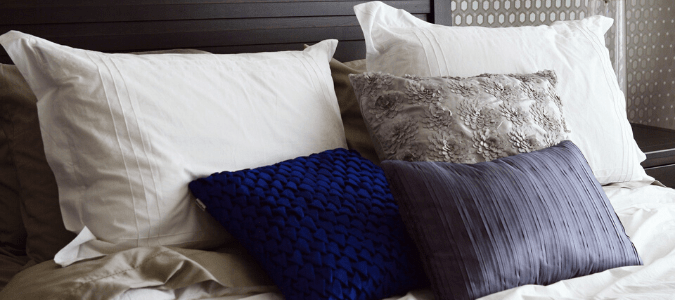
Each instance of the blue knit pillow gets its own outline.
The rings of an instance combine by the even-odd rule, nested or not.
[[[263,267],[287,299],[380,299],[421,287],[427,282],[415,247],[408,236],[382,170],[356,152],[343,149],[336,149],[255,169],[219,173],[191,182],[189,187],[193,194],[205,204],[207,211],[244,245]]]

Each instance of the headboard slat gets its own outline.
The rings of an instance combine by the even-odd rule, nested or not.
[[[81,24],[54,24],[49,26],[39,25],[0,25],[0,32],[4,33],[10,30],[16,30],[35,35],[47,39],[54,40],[65,37],[80,38],[84,39],[97,36],[115,36],[119,37],[129,35],[147,35],[167,33],[212,32],[232,31],[234,32],[250,30],[270,30],[292,28],[319,28],[342,27],[359,27],[356,16],[329,16],[327,17],[304,17],[280,18],[234,19],[200,20],[158,21],[110,23],[92,23],[85,26]],[[413,14],[423,20],[427,19],[427,14]]]
[[[326,0],[1,0],[0,5],[0,33],[16,30],[35,35],[68,46],[105,52],[132,52],[184,48],[202,49],[216,53],[254,52],[302,49],[302,44],[312,44],[328,38],[341,40],[335,57],[344,61],[365,58],[365,49],[362,32],[354,15],[353,6],[368,1]],[[422,19],[445,21],[443,14],[433,13],[435,8],[449,9],[450,0],[383,1],[395,7],[405,9]],[[0,47],[0,63],[12,63],[4,50]]]
[[[116,22],[171,20],[229,19],[271,18],[313,16],[343,16],[354,15],[353,6],[364,1],[329,1],[316,2],[227,3],[212,3],[196,5],[192,4],[116,5],[103,6],[99,5],[75,6],[57,6],[46,9],[42,7],[14,8],[4,8],[3,16],[0,20],[0,25],[13,24],[42,24],[65,23]],[[430,13],[431,9],[429,0],[418,0],[414,1],[386,1],[392,5],[406,10],[412,13]]]

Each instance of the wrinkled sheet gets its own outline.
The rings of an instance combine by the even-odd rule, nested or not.
[[[53,299],[208,299],[216,295],[224,299],[236,299],[263,293],[277,292],[276,288],[261,268],[239,245],[235,244],[218,252],[182,249],[157,246],[136,248],[95,259],[80,262],[64,268],[51,261],[47,261],[24,270],[16,275],[0,293],[0,299],[36,299],[40,300]]]
[[[236,245],[218,252],[159,247],[136,248],[98,259],[81,262],[66,268],[60,268],[51,261],[34,266],[19,273],[0,294],[0,299],[124,299],[209,299],[282,300],[281,295],[257,264]],[[607,186],[603,187],[643,260],[645,265],[618,268],[545,286],[527,285],[480,298],[484,300],[511,299],[533,300],[542,299],[675,299],[675,190],[639,182]],[[429,300],[434,298],[429,289],[413,291],[387,300]]]
[[[0,291],[4,288],[13,277],[16,274],[22,270],[36,264],[27,256],[17,256],[2,248],[0,248]]]

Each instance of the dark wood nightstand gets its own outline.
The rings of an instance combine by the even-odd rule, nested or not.
[[[668,187],[675,187],[675,130],[668,129],[638,124],[631,124],[635,140],[642,151],[646,154],[647,158],[642,164],[647,174],[655,178]]]

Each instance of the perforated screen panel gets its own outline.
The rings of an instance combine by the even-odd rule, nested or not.
[[[639,123],[675,129],[675,48],[675,1],[668,0],[574,0],[455,0],[451,2],[454,26],[479,26],[492,27],[533,26],[551,23],[560,20],[574,20],[597,14],[604,15],[615,19],[615,23],[606,36],[606,43],[621,87],[626,95],[627,112],[630,122]]]
[[[477,0],[453,0],[451,4],[454,26],[474,26],[497,27],[526,26],[547,25],[559,20],[573,20],[582,19],[590,15],[600,14],[617,19],[623,19],[622,11],[617,11],[617,8],[621,9],[624,4],[617,1],[611,1],[607,3],[603,0]],[[615,70],[622,71],[623,65],[621,58],[623,46],[616,44],[617,29],[621,32],[621,27],[614,25],[606,36],[606,40]],[[624,79],[624,72],[617,72],[620,81]]]
[[[669,0],[626,0],[626,12],[627,82],[628,86],[627,99],[628,116],[631,121],[648,125],[675,129],[675,17],[675,1]]]

